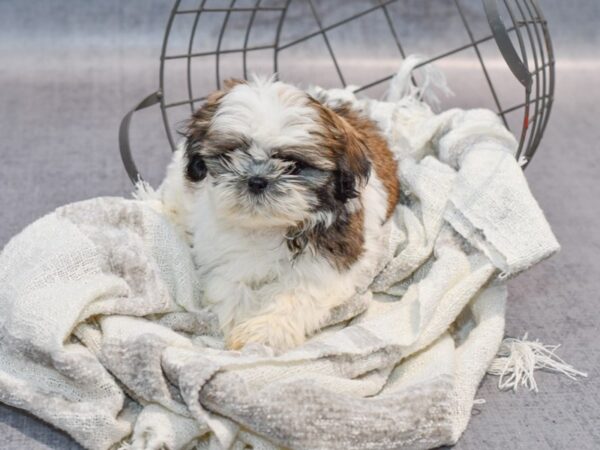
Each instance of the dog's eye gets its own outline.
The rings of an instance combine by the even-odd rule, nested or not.
[[[206,165],[202,157],[196,154],[192,156],[187,166],[187,177],[192,181],[197,182],[202,180],[206,177],[207,171]]]

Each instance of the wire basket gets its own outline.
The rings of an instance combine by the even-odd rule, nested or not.
[[[287,82],[310,82],[326,87],[350,87],[354,92],[372,96],[379,96],[408,53],[430,54],[419,66],[435,63],[451,74],[458,67],[463,68],[449,82],[451,89],[461,88],[464,94],[478,84],[469,77],[479,76],[482,89],[490,94],[488,98],[477,96],[474,105],[460,102],[468,97],[459,91],[454,102],[443,106],[488,107],[497,111],[504,123],[519,138],[518,157],[523,168],[530,162],[539,145],[549,118],[553,100],[555,78],[553,50],[547,24],[537,0],[365,0],[359,1],[303,0],[175,0],[167,22],[160,59],[159,89],[147,97],[123,118],[119,134],[120,151],[127,172],[133,183],[141,178],[133,159],[129,141],[129,128],[134,112],[159,103],[167,138],[174,151],[177,126],[200,106],[210,92],[220,87],[223,79],[231,77],[246,78],[252,71],[265,74],[276,73]],[[419,84],[418,73],[412,80]]]

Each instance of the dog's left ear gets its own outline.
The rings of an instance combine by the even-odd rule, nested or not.
[[[367,154],[367,148],[364,140],[357,131],[344,120],[339,118],[339,125],[343,133],[344,148],[339,156],[337,164],[335,197],[340,201],[345,202],[359,196],[360,190],[367,183],[370,173],[370,164]]]
[[[325,144],[332,152],[336,163],[334,196],[339,201],[344,203],[351,199],[358,197],[361,189],[367,183],[370,173],[370,163],[368,157],[368,149],[360,129],[355,128],[349,121],[344,118],[345,114],[337,114],[342,112],[335,110],[325,105],[310,95],[308,97],[310,103],[317,111],[324,130],[320,134],[325,140]]]

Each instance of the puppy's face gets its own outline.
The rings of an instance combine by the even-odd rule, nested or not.
[[[297,88],[280,82],[255,80],[251,82],[229,81],[224,89],[211,95],[204,106],[193,115],[187,129],[186,176],[192,187],[207,184],[216,210],[220,217],[234,221],[238,225],[251,228],[276,227],[294,227],[333,221],[337,213],[353,198],[357,197],[368,176],[369,164],[361,137],[344,120]]]

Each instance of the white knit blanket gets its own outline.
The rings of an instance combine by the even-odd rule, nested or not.
[[[516,143],[492,112],[451,110],[437,116],[421,103],[407,98],[398,102],[357,102],[382,125],[398,158],[403,197],[388,231],[389,251],[385,266],[369,288],[331,314],[330,326],[299,348],[275,357],[264,347],[250,347],[240,353],[225,351],[214,315],[202,310],[190,252],[171,225],[146,201],[104,197],[67,205],[40,219],[11,240],[0,256],[0,401],[27,410],[68,433],[87,449],[113,448],[154,449],[226,448],[365,449],[429,448],[456,442],[468,423],[476,390],[503,338],[506,289],[503,281],[554,253],[559,247],[515,160]],[[336,91],[331,96],[352,97],[347,91]]]

